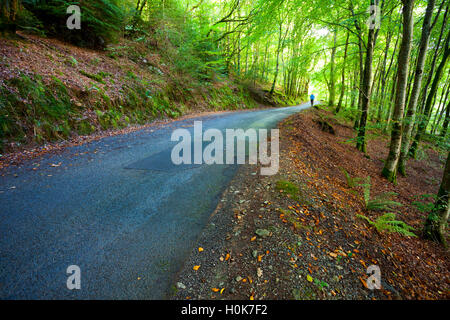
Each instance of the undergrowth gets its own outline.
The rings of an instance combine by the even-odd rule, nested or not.
[[[367,221],[371,225],[375,227],[378,232],[395,232],[403,235],[413,237],[417,237],[413,232],[415,229],[404,222],[396,219],[396,213],[385,213],[374,221],[363,215],[356,214],[356,216]]]

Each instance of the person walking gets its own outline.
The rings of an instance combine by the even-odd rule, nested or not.
[[[314,101],[315,97],[314,94],[311,94],[310,97],[311,102],[311,106],[314,106]]]

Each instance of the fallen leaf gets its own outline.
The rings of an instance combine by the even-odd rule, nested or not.
[[[329,255],[334,258],[338,257],[337,256],[337,254],[332,252],[329,252]]]

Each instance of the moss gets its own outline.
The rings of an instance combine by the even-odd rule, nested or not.
[[[76,124],[76,129],[79,135],[88,135],[94,132],[95,132],[96,128],[87,120],[81,120],[80,122]]]
[[[87,77],[100,83],[105,84],[105,83],[102,76],[98,74],[92,74],[87,72],[83,70],[79,70],[80,74],[81,74]]]

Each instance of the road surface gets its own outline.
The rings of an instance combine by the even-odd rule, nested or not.
[[[173,122],[157,129],[149,128],[132,133],[106,138],[81,146],[68,148],[58,155],[49,155],[29,161],[18,167],[8,167],[0,178],[0,299],[162,299],[168,296],[174,276],[191,250],[237,168],[233,165],[173,166],[170,161],[170,151],[176,143],[169,140],[175,128],[192,129],[193,120],[203,120],[203,129],[214,128],[222,130],[226,128],[273,128],[281,120],[309,106],[309,103],[294,107],[226,113]],[[81,271],[81,290],[69,290],[66,284],[68,276],[66,270],[69,265],[78,265]]]

